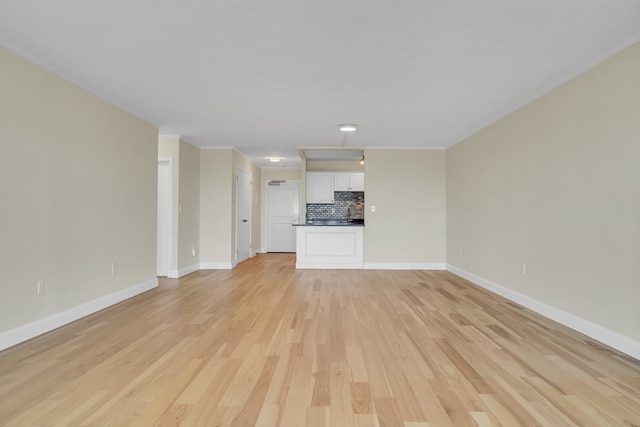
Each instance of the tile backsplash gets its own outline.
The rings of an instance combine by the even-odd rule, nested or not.
[[[331,219],[363,219],[364,205],[364,192],[358,192],[338,191],[334,193],[335,204],[316,204],[308,203],[307,206],[306,220]]]

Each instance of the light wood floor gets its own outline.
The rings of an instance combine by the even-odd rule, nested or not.
[[[447,272],[295,270],[293,254],[259,255],[230,271],[201,271],[177,280],[162,279],[160,287],[53,332],[0,353],[0,426],[19,426],[370,426],[442,427],[453,426],[640,426],[640,363],[471,284]]]

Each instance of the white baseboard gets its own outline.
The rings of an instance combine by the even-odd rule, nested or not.
[[[0,334],[0,351],[18,344],[45,333],[53,330],[125,300],[154,288],[158,287],[158,279],[154,278],[144,282],[82,304],[77,306],[18,327]]]
[[[169,270],[167,276],[169,278],[179,278],[191,273],[199,270],[200,268],[200,264],[196,264],[177,270]]]
[[[449,264],[447,264],[447,270],[482,287],[534,311],[546,317],[626,354],[640,360],[640,342],[632,339],[609,329],[525,295],[506,287],[493,282]]]
[[[296,269],[363,269],[363,263],[322,263],[296,262]]]
[[[366,262],[364,264],[364,269],[381,270],[446,270],[446,263],[392,263],[386,262],[384,263]]]
[[[221,269],[225,270],[232,269],[234,265],[230,262],[205,262],[199,264],[199,268],[202,270],[216,270]]]

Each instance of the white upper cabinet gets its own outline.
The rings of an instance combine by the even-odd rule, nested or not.
[[[335,173],[334,176],[334,185],[335,191],[348,191],[348,189],[350,185],[350,173]]]
[[[307,203],[334,203],[334,173],[330,172],[307,172]]]
[[[350,181],[351,191],[363,191],[365,190],[364,179],[364,174],[363,172],[359,172],[357,173],[350,173]]]
[[[338,172],[334,174],[335,186],[335,191],[364,191],[364,173],[360,172]]]

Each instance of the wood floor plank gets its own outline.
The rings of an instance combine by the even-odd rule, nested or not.
[[[445,271],[323,270],[295,270],[294,254],[261,254],[238,265],[234,270],[199,271],[178,279],[161,279],[159,287],[0,353],[0,426],[211,426],[436,427],[469,426],[640,427],[640,362]]]
[[[307,411],[304,425],[307,427],[330,427],[328,413],[329,415],[329,407],[317,407],[311,406],[307,408]]]
[[[200,396],[197,402],[193,405],[185,416],[181,426],[204,426],[211,422],[212,416],[220,405],[222,397],[235,377],[241,366],[242,360],[236,359],[224,359],[224,365],[217,375],[210,377],[210,382],[206,390]]]
[[[255,425],[267,391],[279,359],[279,356],[269,356],[255,385],[238,414],[233,420],[231,424],[232,427],[241,427]]]
[[[290,383],[284,386],[289,389],[286,400],[282,409],[282,416],[280,420],[283,426],[295,426],[300,424],[306,417],[307,408],[311,406],[311,397],[313,389],[311,380],[309,380],[312,376],[312,367],[313,359],[306,356],[296,356],[293,360],[293,369]]]

